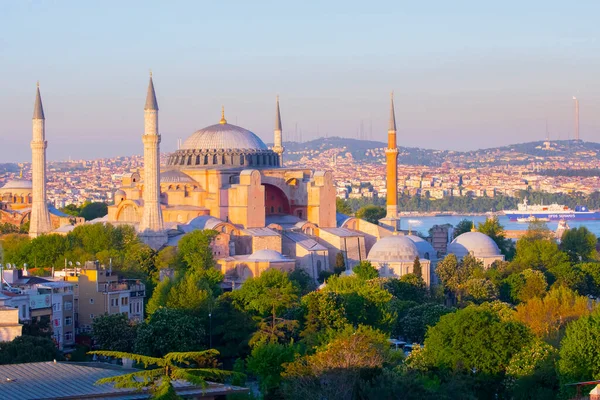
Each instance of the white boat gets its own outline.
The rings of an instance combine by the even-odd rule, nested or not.
[[[548,222],[551,220],[548,218],[541,217],[536,217],[532,215],[528,216],[530,217],[520,217],[516,219],[518,223],[519,222],[522,223],[541,222]]]

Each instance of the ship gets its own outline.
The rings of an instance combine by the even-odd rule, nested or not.
[[[531,215],[528,217],[516,218],[517,222],[523,223],[540,222],[549,222],[550,220],[549,218],[541,217],[536,217],[532,215]]]
[[[517,205],[517,210],[505,210],[504,213],[511,221],[523,221],[535,218],[538,220],[552,221],[569,220],[600,220],[600,211],[591,211],[585,206],[576,206],[574,210],[565,205],[554,204],[546,205],[529,205],[527,199],[524,199],[522,203]]]

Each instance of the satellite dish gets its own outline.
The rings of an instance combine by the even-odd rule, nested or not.
[[[74,265],[73,264],[72,261],[69,261],[68,264],[70,266]]]
[[[76,262],[76,265],[79,266],[81,265],[80,262]]]

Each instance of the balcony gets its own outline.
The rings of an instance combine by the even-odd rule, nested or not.
[[[99,285],[99,290],[103,292],[117,292],[121,291],[136,292],[141,292],[145,293],[145,285],[137,280],[122,280],[122,281],[107,283]]]

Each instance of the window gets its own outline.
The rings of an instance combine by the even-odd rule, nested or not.
[[[66,342],[70,342],[73,341],[73,333],[71,332],[66,332],[65,335],[65,340]]]
[[[218,161],[218,158],[216,154],[213,156],[213,164],[216,165],[217,165]]]
[[[73,303],[70,301],[66,301],[64,304],[64,309],[67,310],[72,310],[73,306]]]
[[[245,160],[243,155],[241,155],[240,158],[240,164],[243,165],[244,165]]]
[[[118,299],[116,298],[112,298],[111,301],[111,307],[117,307],[118,305]]]
[[[90,304],[94,304],[94,299],[92,298],[90,298],[89,301]]]
[[[94,314],[90,314],[90,319],[93,320],[94,318]]]
[[[59,303],[53,303],[52,307],[53,311],[60,311],[61,309],[61,304]]]
[[[129,298],[127,297],[122,297],[121,300],[121,305],[123,306],[128,305],[128,302]]]
[[[72,317],[69,316],[65,318],[65,326],[71,326],[72,324]]]
[[[317,268],[317,272],[320,273],[321,273],[322,269],[322,264],[320,260],[317,260],[317,265],[316,263]]]
[[[272,205],[270,210],[272,214],[273,212],[274,214],[274,208]]]

